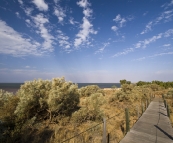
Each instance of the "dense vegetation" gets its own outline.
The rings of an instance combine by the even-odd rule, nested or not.
[[[151,83],[145,82],[140,82],[133,84],[129,81],[121,80],[121,89],[117,89],[114,87],[107,90],[100,89],[97,85],[92,85],[80,88],[75,84],[68,82],[63,78],[56,78],[51,81],[47,80],[37,80],[25,82],[20,88],[15,96],[11,93],[0,90],[0,142],[7,143],[27,143],[32,142],[36,143],[61,142],[64,140],[76,135],[76,134],[86,130],[88,128],[102,122],[103,116],[110,120],[107,124],[107,130],[117,142],[124,136],[125,121],[124,114],[124,109],[129,107],[130,117],[130,127],[134,124],[137,119],[137,108],[135,107],[141,108],[141,104],[143,104],[147,101],[151,100],[151,95],[161,96],[165,93],[165,99],[169,102],[171,113],[173,110],[173,95],[172,82],[160,82],[156,81]],[[97,126],[97,127],[69,141],[70,142],[92,142],[101,142],[102,138],[102,126]],[[109,118],[115,115],[115,118]],[[173,119],[172,114],[171,115],[171,120]]]

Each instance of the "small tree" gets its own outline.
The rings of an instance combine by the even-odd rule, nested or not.
[[[120,83],[121,85],[126,84],[126,80],[124,79],[119,81],[121,82]]]

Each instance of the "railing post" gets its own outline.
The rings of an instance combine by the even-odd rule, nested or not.
[[[129,125],[129,121],[130,123],[129,118],[129,113],[128,108],[125,108],[125,112],[126,122],[126,134],[129,130],[130,128]]]
[[[106,143],[106,118],[103,118],[103,143]]]
[[[139,120],[139,106],[137,104],[137,116]]]
[[[164,103],[166,109],[166,100],[164,100]]]
[[[170,114],[169,105],[167,103],[167,114],[170,119]]]
[[[144,111],[143,101],[141,105],[142,109],[142,113],[143,115]]]
[[[110,138],[110,134],[108,133],[107,139],[107,143],[109,143]]]

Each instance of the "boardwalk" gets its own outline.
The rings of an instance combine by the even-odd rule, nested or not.
[[[149,106],[145,112],[130,130],[127,134],[120,142],[121,143],[173,143],[173,129],[170,123],[170,121],[168,117],[167,116],[167,112],[165,108],[164,109],[164,104],[162,100],[157,98],[151,102]]]

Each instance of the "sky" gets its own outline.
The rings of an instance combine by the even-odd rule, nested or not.
[[[0,82],[22,82],[41,78],[45,80],[64,76],[67,81],[71,81],[75,83],[114,83],[119,82],[122,78],[133,82],[158,80],[165,81],[173,81],[173,0],[28,0],[0,0]]]

